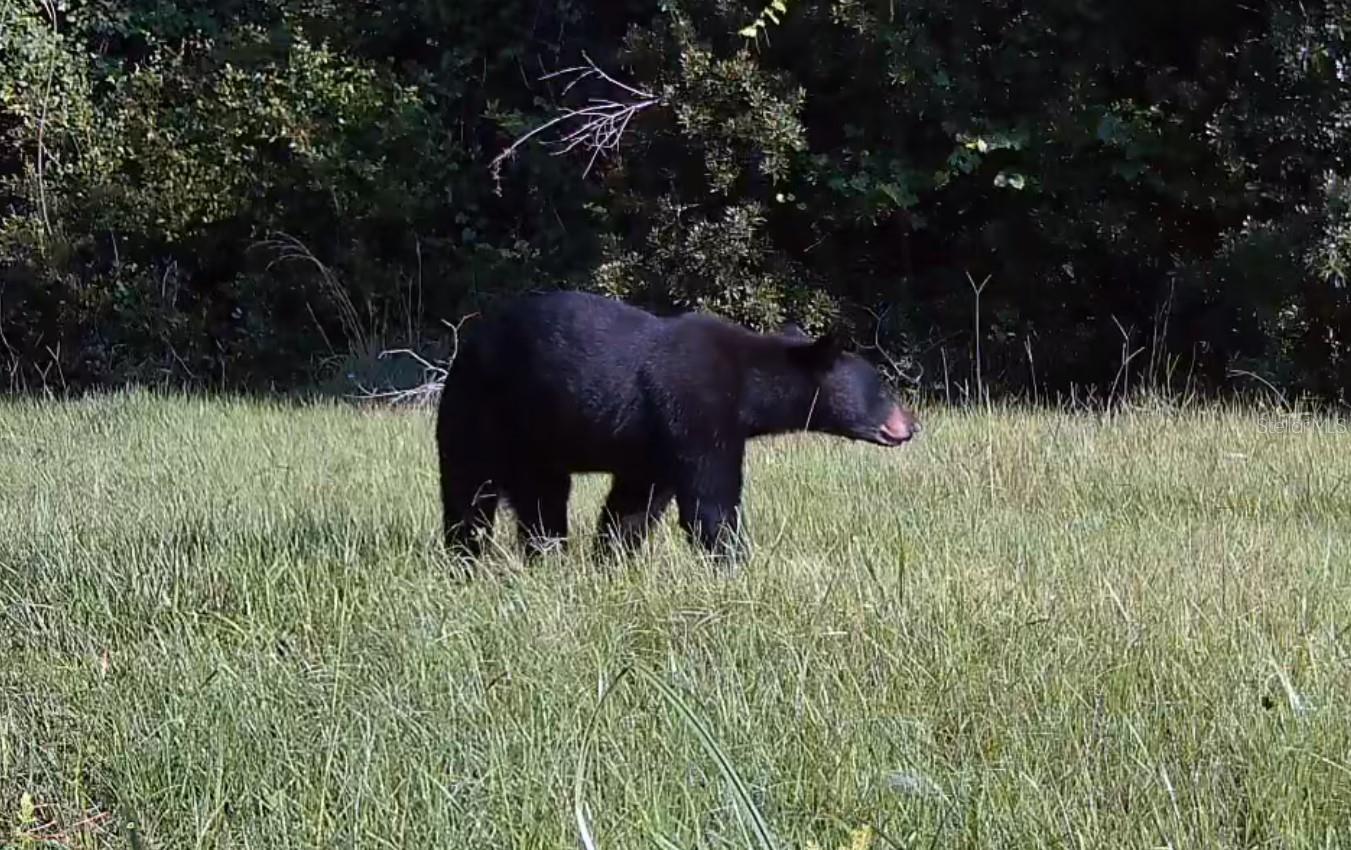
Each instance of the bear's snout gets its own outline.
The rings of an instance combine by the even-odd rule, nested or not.
[[[902,444],[912,439],[920,430],[920,426],[914,417],[898,404],[893,404],[887,418],[880,427],[879,432],[884,444],[893,446]]]

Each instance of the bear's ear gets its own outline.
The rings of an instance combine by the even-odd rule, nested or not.
[[[779,335],[796,340],[805,340],[810,339],[800,326],[792,322],[786,322],[780,326],[778,331]]]
[[[820,371],[824,371],[831,368],[844,351],[843,342],[835,332],[829,332],[806,345],[797,346],[793,349],[794,355],[798,362],[810,369]]]

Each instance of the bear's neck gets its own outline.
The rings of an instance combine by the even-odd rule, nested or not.
[[[805,430],[817,430],[820,425],[819,414],[824,406],[818,397],[819,383],[783,363],[771,363],[753,365],[747,372],[743,398],[743,425],[749,437],[767,436]]]

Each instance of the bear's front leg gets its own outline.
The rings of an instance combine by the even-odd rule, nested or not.
[[[743,481],[744,440],[731,445],[705,452],[682,463],[677,474],[677,504],[681,523],[690,539],[715,556],[738,559],[745,554],[741,531],[741,496]]]

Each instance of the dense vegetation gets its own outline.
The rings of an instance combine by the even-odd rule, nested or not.
[[[659,307],[706,306],[765,327],[787,317],[812,327],[844,321],[867,343],[879,339],[896,369],[933,385],[969,375],[979,349],[984,379],[1002,389],[1050,391],[1167,376],[1211,389],[1247,369],[1283,388],[1339,397],[1351,381],[1348,269],[1351,249],[1351,0],[1293,3],[953,0],[631,0],[602,4],[565,0],[71,0],[3,0],[0,22],[0,364],[12,386],[169,380],[221,386],[308,381],[349,371],[361,357],[393,344],[445,349],[451,322],[501,293],[557,284],[595,288]],[[591,152],[548,147],[576,124],[537,136],[494,174],[489,161],[561,105],[635,95],[593,78],[565,93],[569,77],[539,78],[587,60],[658,101],[635,114],[616,153],[584,174]]]

